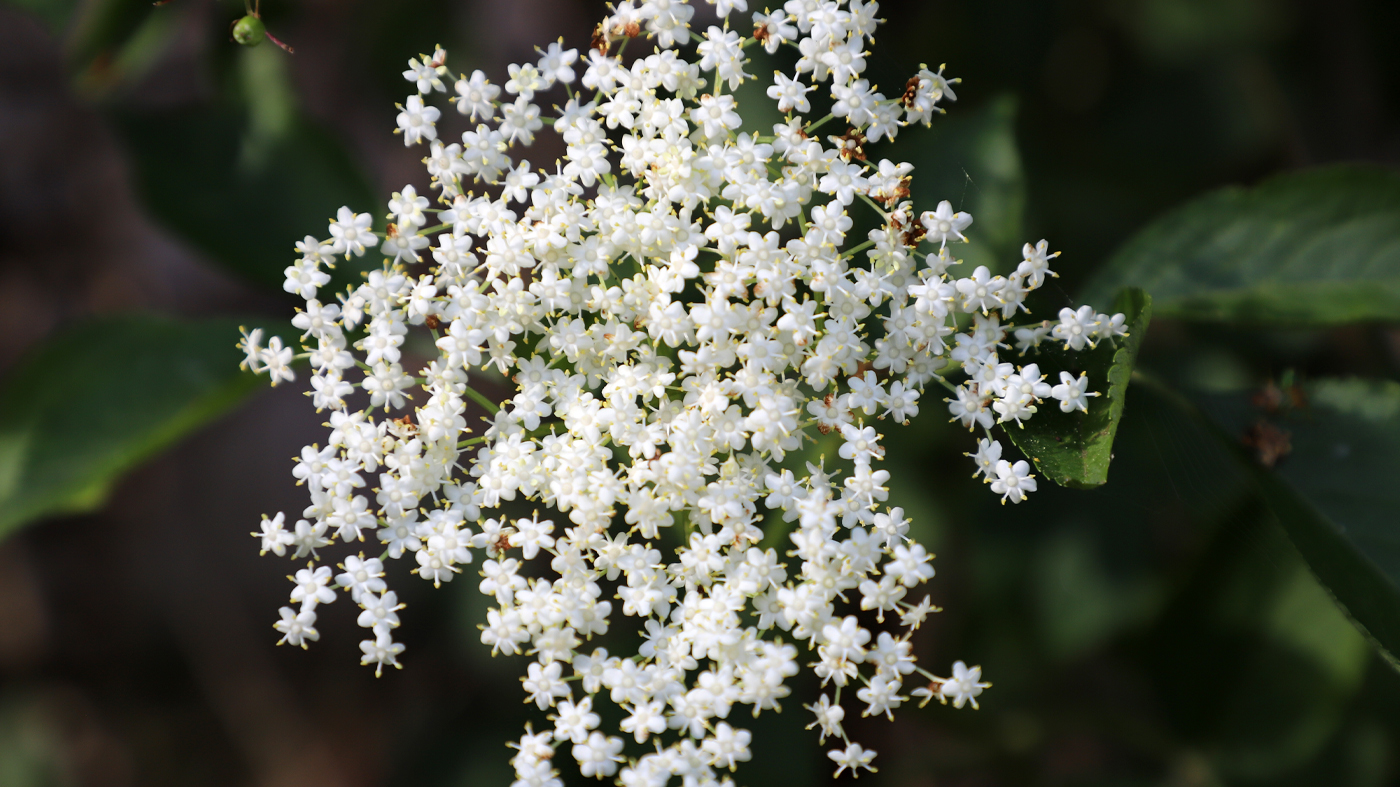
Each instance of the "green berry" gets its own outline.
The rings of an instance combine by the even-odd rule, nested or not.
[[[266,31],[265,25],[259,17],[250,14],[238,19],[232,27],[232,37],[237,43],[247,46],[256,46],[264,39]]]

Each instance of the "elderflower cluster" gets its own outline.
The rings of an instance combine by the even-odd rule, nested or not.
[[[554,43],[498,86],[479,71],[452,81],[442,50],[411,61],[397,128],[406,145],[424,146],[430,187],[393,193],[386,229],[343,207],[324,238],[306,237],[285,286],[307,302],[292,321],[304,352],[245,332],[247,365],[283,383],[299,358],[310,362],[313,405],[329,412],[327,445],[304,448],[292,472],[312,500],[292,526],[281,513],[261,523],[262,550],[303,562],[276,628],[291,646],[318,639],[316,611],[344,590],[361,610],[363,664],[399,667],[399,605],[387,566],[404,559],[422,582],[474,581],[493,602],[480,638],[494,653],[530,656],[522,689],[545,718],[513,744],[517,786],[559,785],[554,757],[570,755],[584,774],[636,786],[733,784],[723,772],[750,758],[750,733],[731,722],[737,705],[756,716],[789,695],[787,679],[809,666],[827,689],[809,706],[821,739],[834,738],[836,771],[871,769],[874,753],[846,737],[843,689],[866,716],[887,715],[912,698],[971,705],[989,684],[961,661],[943,678],[917,665],[910,636],[935,609],[919,589],[935,572],[901,508],[889,507],[879,423],[907,423],[941,386],[954,419],[987,432],[975,455],[977,471],[1005,501],[1020,502],[1036,485],[1027,462],[1004,459],[991,427],[1030,418],[1051,398],[1066,412],[1088,409],[1088,380],[1002,360],[1011,332],[1023,353],[1050,338],[1075,350],[1123,333],[1123,317],[1065,309],[1057,323],[1008,324],[1052,272],[1047,244],[1029,245],[1012,276],[994,276],[983,266],[960,277],[953,251],[973,222],[945,201],[922,213],[908,200],[912,165],[868,156],[869,146],[934,117],[957,81],[922,67],[892,99],[861,76],[877,21],[874,1],[797,0],[747,18],[746,0],[711,0],[721,22],[696,35],[690,6],[675,0],[626,0],[600,24],[585,54]],[[746,130],[733,91],[756,78],[787,119],[767,129]],[[385,260],[347,292],[323,295],[334,261],[378,252]],[[543,169],[515,156],[547,126],[564,141],[565,159]],[[750,74],[747,52],[794,50],[792,73]],[[380,545],[332,566],[322,550],[366,541]],[[439,98],[465,120],[459,143],[448,139]],[[600,703],[624,710],[619,730],[600,729]],[[873,226],[858,243],[849,238],[857,219]],[[836,455],[818,457],[815,444],[828,440]],[[490,414],[473,424],[469,402]],[[808,121],[815,104],[831,112]]]

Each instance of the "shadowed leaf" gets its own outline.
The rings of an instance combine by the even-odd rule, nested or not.
[[[124,316],[91,320],[74,326],[35,347],[0,386],[0,535],[42,516],[93,510],[103,502],[112,484],[122,473],[237,403],[255,387],[255,377],[238,369],[237,324],[226,319],[189,323],[151,316]]]
[[[1152,299],[1141,290],[1129,289],[1119,295],[1112,311],[1125,314],[1129,335],[1114,341],[1101,341],[1095,349],[1068,351],[1050,341],[1025,359],[1040,364],[1043,370],[1062,370],[1087,373],[1091,390],[1102,394],[1090,401],[1088,412],[1062,413],[1054,400],[1041,404],[1035,416],[1024,423],[1024,428],[1010,427],[1006,430],[1017,447],[1032,459],[1038,473],[1062,486],[1089,488],[1105,483],[1112,454],[1113,441],[1124,410],[1129,380],[1139,347],[1152,315]]]

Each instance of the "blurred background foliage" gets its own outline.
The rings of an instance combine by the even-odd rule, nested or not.
[[[891,91],[923,61],[965,78],[956,105],[928,131],[907,131],[888,155],[916,163],[914,195],[926,207],[943,198],[978,217],[964,259],[1006,271],[1023,241],[1050,238],[1063,274],[1030,305],[1044,317],[1083,299],[1105,308],[1119,286],[1144,286],[1156,300],[1104,486],[1086,492],[1046,485],[1024,505],[1004,508],[968,475],[969,439],[929,406],[911,428],[888,428],[892,497],[938,556],[933,600],[947,609],[917,636],[916,649],[935,669],[958,657],[983,665],[994,684],[979,712],[907,708],[896,721],[855,720],[852,733],[881,752],[873,785],[1383,785],[1400,783],[1400,679],[1383,654],[1400,652],[1400,537],[1393,474],[1400,465],[1400,193],[1392,167],[1400,157],[1400,5],[1388,0],[914,0],[887,3],[871,78]],[[0,10],[0,531],[14,531],[0,546],[0,785],[507,785],[505,743],[532,714],[520,701],[517,660],[489,658],[476,639],[486,602],[466,580],[437,591],[404,577],[406,669],[378,680],[358,664],[349,605],[331,606],[311,652],[272,647],[286,564],[258,557],[249,532],[263,512],[302,506],[284,460],[323,431],[298,389],[257,392],[236,372],[235,324],[281,325],[293,305],[278,286],[293,245],[344,204],[366,212],[406,182],[425,190],[419,158],[391,135],[405,59],[444,44],[455,72],[481,68],[494,79],[557,35],[581,49],[602,7],[582,0],[267,0],[267,28],[298,52],[229,43],[241,3],[180,0],[156,8],[134,0],[6,0]],[[754,723],[755,759],[738,773],[745,785],[825,783],[830,770],[796,700]],[[538,166],[563,153],[547,135],[528,155]]]

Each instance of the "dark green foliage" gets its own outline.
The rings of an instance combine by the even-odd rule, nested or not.
[[[1400,462],[1400,383],[1357,379],[1323,379],[1282,392],[1277,405],[1272,398],[1212,397],[1203,400],[1203,409],[1219,426],[1225,439],[1249,444],[1257,457],[1247,462],[1264,499],[1317,576],[1347,614],[1393,664],[1400,664],[1400,522],[1394,514],[1400,507],[1400,488],[1393,479]],[[1272,469],[1259,464],[1257,454],[1270,451],[1280,456],[1264,455]]]
[[[372,210],[377,201],[348,156],[322,132],[301,118],[293,118],[286,129],[268,137],[250,136],[248,117],[231,110],[193,108],[121,116],[118,123],[131,154],[140,191],[152,216],[215,261],[266,289],[280,292],[284,269],[298,257],[293,244],[309,234],[326,239],[328,221],[343,204],[359,212]],[[282,55],[269,47],[263,54]]]
[[[256,385],[253,375],[238,370],[237,324],[226,318],[193,323],[136,315],[92,320],[77,324],[33,349],[0,387],[0,534],[45,515],[89,511],[101,505],[117,476],[242,400]]]
[[[1281,175],[1252,189],[1228,188],[1199,198],[1157,220],[1135,235],[1090,282],[1084,298],[1100,305],[1122,286],[1144,287],[1153,297],[1160,317],[1273,325],[1337,325],[1361,320],[1400,320],[1400,174],[1379,167],[1340,166]]]
[[[1088,412],[1063,413],[1052,399],[1042,403],[1035,415],[1020,429],[1008,424],[1007,431],[1014,443],[1032,459],[1038,471],[1057,484],[1077,488],[1089,488],[1105,483],[1113,453],[1113,441],[1126,404],[1129,382],[1139,347],[1147,331],[1152,311],[1152,300],[1140,289],[1128,289],[1119,294],[1110,313],[1122,313],[1127,317],[1128,336],[1111,341],[1101,341],[1096,348],[1078,351],[1066,350],[1050,339],[1028,359],[1039,363],[1042,372],[1049,372],[1052,382],[1059,382],[1054,376],[1057,370],[1087,373],[1091,391],[1099,391],[1100,397],[1091,399]]]

